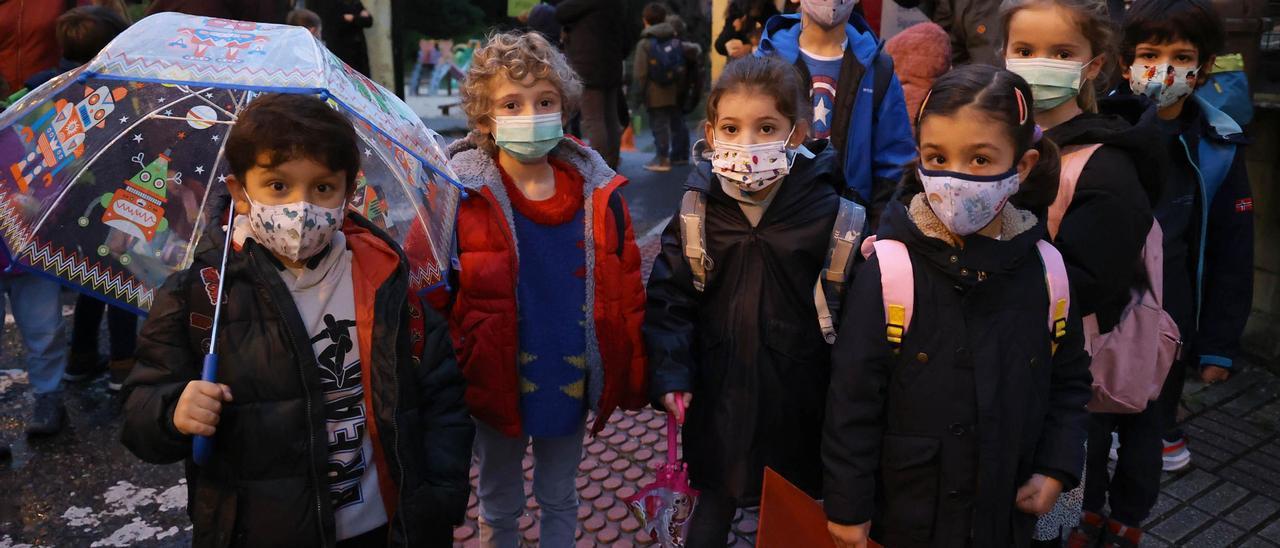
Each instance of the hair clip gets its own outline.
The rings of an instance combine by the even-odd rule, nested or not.
[[[925,109],[928,103],[931,96],[933,89],[929,89],[921,103],[916,117],[916,125],[918,126],[922,118]]]
[[[1014,89],[1018,104],[1019,114],[1019,125],[1024,125],[1028,120],[1028,111],[1025,97],[1019,88],[1015,87]]]
[[[1043,131],[1041,127],[1037,123],[1034,127],[1034,129],[1032,141],[1033,145],[1039,144],[1043,137]]]

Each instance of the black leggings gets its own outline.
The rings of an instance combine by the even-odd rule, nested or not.
[[[738,506],[735,501],[719,493],[707,490],[701,492],[698,498],[697,503],[688,528],[687,548],[722,548],[727,545],[727,541]]]
[[[73,320],[73,330],[71,338],[71,350],[73,354],[86,355],[95,355],[98,350],[98,338],[102,317],[105,309],[107,314],[111,360],[125,360],[134,358],[136,345],[138,317],[130,312],[107,304],[97,299],[81,294],[76,302]]]

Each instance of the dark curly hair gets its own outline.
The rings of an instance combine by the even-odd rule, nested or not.
[[[356,177],[361,165],[357,135],[349,119],[317,96],[304,94],[268,93],[257,97],[240,113],[225,143],[225,155],[232,172],[239,180],[244,181],[246,172],[253,167],[274,167],[296,158],[307,158],[324,165],[334,172],[345,172],[348,193],[354,191]],[[259,163],[259,157],[264,153],[268,154],[268,164]]]

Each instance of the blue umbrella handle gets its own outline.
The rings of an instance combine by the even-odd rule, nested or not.
[[[213,439],[208,436],[196,436],[193,441],[193,459],[197,465],[206,465],[212,453],[214,445]],[[211,353],[205,356],[202,369],[201,380],[208,382],[216,382],[218,362],[218,355]]]

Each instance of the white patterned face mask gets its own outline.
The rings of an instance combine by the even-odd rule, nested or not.
[[[1194,91],[1199,73],[1199,67],[1175,67],[1169,64],[1145,65],[1136,62],[1130,69],[1130,87],[1134,94],[1146,96],[1157,103],[1158,108],[1163,109],[1190,95]]]
[[[716,140],[711,154],[713,173],[725,180],[734,184],[743,192],[750,193],[760,191],[789,174],[791,158],[787,146],[791,138],[790,133],[786,139],[747,145],[733,143]]]
[[[279,256],[293,262],[298,262],[311,258],[329,245],[335,233],[341,228],[346,204],[337,208],[324,208],[305,201],[276,205],[262,205],[249,200],[251,209],[249,219],[255,240]]]
[[[1008,201],[1019,190],[1020,176],[1015,167],[1007,173],[991,176],[979,176],[947,171],[932,171],[919,168],[918,172],[925,191],[928,204],[940,220],[954,235],[966,236],[977,232],[992,222]]]

